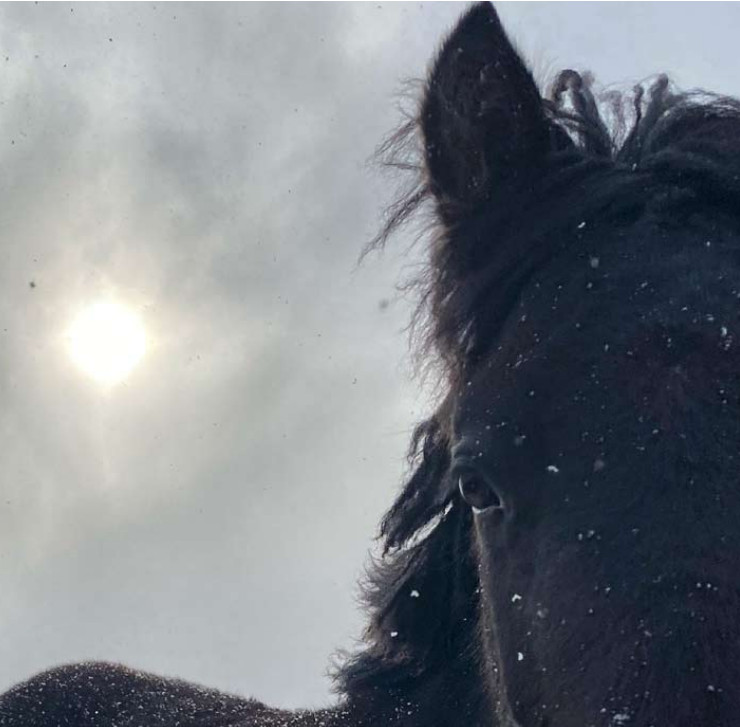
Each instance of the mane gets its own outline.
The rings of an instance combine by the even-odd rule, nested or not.
[[[362,587],[362,598],[371,618],[365,633],[366,649],[344,661],[334,675],[340,690],[356,701],[375,702],[375,692],[381,688],[385,696],[394,695],[410,708],[418,710],[428,703],[437,703],[436,694],[426,700],[419,695],[420,690],[436,691],[428,684],[452,662],[458,664],[461,683],[477,684],[478,650],[475,628],[459,629],[460,622],[475,625],[477,617],[477,578],[468,536],[471,516],[468,508],[459,507],[454,500],[456,489],[447,476],[449,461],[449,440],[444,416],[438,414],[416,427],[409,456],[413,471],[397,500],[382,520],[380,532],[383,548],[381,557],[373,561]],[[474,713],[478,706],[476,698],[468,697],[466,709]],[[448,683],[444,697],[455,699]]]
[[[625,225],[649,210],[668,219],[679,208],[737,219],[740,208],[740,103],[735,99],[701,92],[677,93],[664,75],[625,94],[595,94],[591,77],[568,70],[559,73],[544,104],[555,148],[550,171],[535,194],[504,190],[503,211],[488,208],[464,223],[496,239],[496,255],[487,248],[475,258],[462,259],[452,243],[456,231],[436,208],[425,168],[421,127],[423,100],[414,114],[377,149],[381,164],[410,176],[410,183],[388,209],[383,227],[364,252],[381,247],[411,220],[422,218],[429,260],[418,275],[405,285],[418,297],[411,328],[414,356],[437,374],[445,400],[434,415],[415,430],[409,455],[411,474],[380,528],[383,556],[370,565],[362,597],[370,616],[363,650],[347,659],[335,674],[339,689],[351,698],[368,698],[379,688],[413,702],[413,695],[434,688],[436,677],[453,663],[461,685],[478,682],[470,673],[480,667],[475,647],[478,624],[478,582],[469,534],[471,515],[455,498],[456,488],[448,480],[450,402],[481,351],[495,343],[497,332],[533,273],[553,253],[526,246],[526,225],[536,225],[538,231],[564,229],[589,215]],[[453,699],[454,685],[446,685],[438,699]],[[465,698],[478,703],[486,696],[474,692]]]
[[[736,218],[740,199],[740,101],[704,91],[677,92],[665,74],[626,93],[614,92],[595,93],[592,75],[566,70],[557,75],[544,104],[559,150],[553,155],[550,175],[539,182],[541,189],[527,201],[514,191],[508,204],[500,205],[501,212],[487,210],[485,221],[488,234],[498,237],[496,255],[475,261],[476,274],[459,269],[460,260],[451,243],[453,231],[441,222],[425,167],[421,126],[423,103],[376,149],[376,162],[407,177],[407,184],[386,210],[384,224],[362,254],[381,248],[397,233],[414,220],[422,221],[420,239],[428,249],[427,261],[420,272],[401,286],[417,300],[410,327],[411,347],[417,370],[436,379],[444,394],[459,385],[482,341],[490,343],[521,289],[511,271],[525,256],[520,247],[509,256],[505,244],[514,210],[522,214],[535,196],[547,200],[548,208],[536,208],[539,226],[553,229],[612,207],[611,212],[629,217],[659,203],[664,213],[672,213],[678,205],[722,211]],[[590,183],[589,194],[566,197],[560,192],[599,172],[601,189]],[[484,298],[492,319],[485,332],[475,329]],[[666,187],[675,187],[674,193],[666,196]],[[464,287],[458,282],[468,273]]]

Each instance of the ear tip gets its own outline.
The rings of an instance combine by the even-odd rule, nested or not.
[[[486,24],[493,24],[500,25],[499,17],[492,2],[477,2],[471,6],[460,21],[460,26],[476,26]]]
[[[467,46],[470,50],[477,47],[479,52],[493,47],[497,41],[503,37],[505,39],[506,35],[496,10],[491,2],[478,2],[470,6],[457,22],[448,38],[448,42],[453,41],[458,46]]]

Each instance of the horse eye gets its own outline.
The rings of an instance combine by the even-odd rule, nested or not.
[[[492,507],[502,507],[502,501],[492,487],[479,475],[472,473],[461,475],[458,480],[459,489],[462,497],[466,503],[472,507],[476,512],[485,510]]]

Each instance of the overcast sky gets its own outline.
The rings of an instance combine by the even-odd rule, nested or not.
[[[395,294],[407,241],[354,269],[362,244],[373,235],[393,187],[365,164],[379,140],[398,120],[395,97],[403,79],[421,76],[441,37],[465,6],[461,4],[67,4],[0,4],[0,686],[1,690],[47,666],[80,659],[114,660],[289,706],[314,706],[332,699],[325,671],[335,649],[351,648],[362,627],[355,591],[379,518],[399,487],[411,428],[430,406],[410,376],[404,332],[410,305]],[[696,3],[501,3],[500,13],[542,80],[562,67],[593,70],[604,83],[625,84],[667,70],[680,85],[740,94],[736,52],[740,5]],[[88,303],[112,296],[140,314],[150,339],[150,352],[125,383],[105,390],[73,366],[62,337],[73,316]]]

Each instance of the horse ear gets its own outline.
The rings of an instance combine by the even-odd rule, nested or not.
[[[535,173],[550,147],[551,130],[540,94],[531,74],[514,49],[491,3],[481,3],[472,7],[461,20],[443,46],[431,71],[421,109],[421,124],[429,186],[438,201],[443,216],[459,215],[461,207],[468,211],[489,198],[505,185],[513,184]]]

